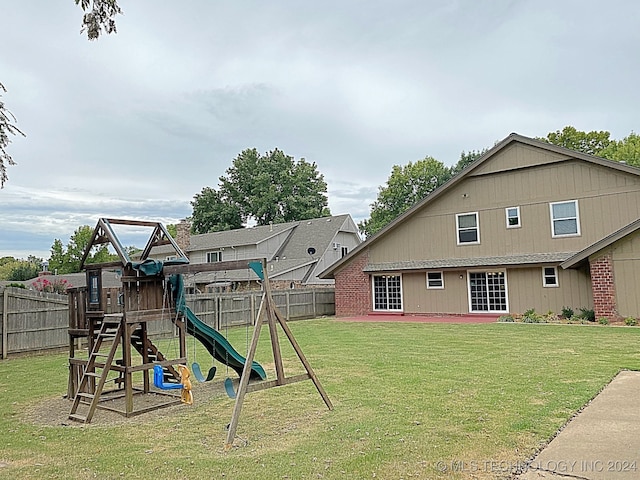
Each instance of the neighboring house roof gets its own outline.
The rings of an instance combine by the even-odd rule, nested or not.
[[[248,245],[256,245],[265,241],[281,233],[296,227],[301,222],[291,222],[287,223],[268,225],[217,232],[195,235],[190,236],[190,245],[187,251],[203,250],[208,248],[233,247]]]
[[[592,244],[581,251],[576,253],[572,256],[561,263],[560,266],[564,269],[573,268],[579,266],[588,260],[588,257],[607,247],[640,229],[640,218],[598,241]]]
[[[190,236],[190,244],[186,251],[191,252],[252,245],[258,245],[276,236],[289,232],[289,238],[271,257],[309,258],[308,249],[311,245],[320,253],[320,248],[325,249],[345,223],[350,216],[349,214],[339,215],[299,221],[236,229],[232,230],[193,235]],[[167,246],[153,248],[152,253],[158,255],[172,251]]]
[[[374,272],[410,270],[479,267],[509,265],[538,264],[555,263],[564,261],[574,254],[573,252],[563,252],[559,253],[537,253],[518,255],[494,257],[461,258],[447,259],[441,259],[417,261],[393,262],[377,264],[369,264],[362,270],[365,272]]]
[[[349,214],[338,215],[292,222],[195,235],[190,236],[190,245],[186,249],[187,253],[213,251],[244,246],[257,246],[274,238],[279,237],[272,251],[267,252],[269,265],[268,276],[274,279],[298,270],[295,276],[305,282],[312,276],[313,269],[327,251],[331,249],[338,233],[343,232],[353,233],[357,239],[357,245],[361,241],[357,228]],[[186,283],[208,284],[232,281],[241,282],[255,279],[255,275],[250,271],[236,270],[227,272],[204,272],[196,274],[186,279]],[[153,255],[161,255],[172,252],[162,245],[151,250]]]
[[[231,270],[223,272],[203,272],[192,275],[185,278],[185,285],[191,285],[196,284],[200,285],[204,284],[208,285],[215,284],[226,284],[230,282],[246,282],[259,279],[255,273],[249,269],[243,270]],[[318,261],[315,259],[304,262],[294,259],[290,259],[277,261],[269,262],[267,272],[270,279],[277,279],[277,277],[301,268],[310,268]]]
[[[375,234],[367,239],[341,259],[319,274],[319,278],[333,278],[335,272],[348,263],[366,249],[412,217],[416,212],[437,199],[450,189],[471,175],[493,157],[514,143],[519,143],[549,151],[560,155],[564,158],[557,161],[562,161],[570,159],[576,159],[638,176],[640,176],[640,169],[618,162],[582,153],[517,134],[513,133],[497,144],[455,176],[432,192],[419,202],[397,217],[385,227]],[[473,265],[473,259],[463,259],[464,265]],[[563,261],[561,258],[556,261]]]

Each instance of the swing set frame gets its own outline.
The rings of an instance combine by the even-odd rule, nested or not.
[[[332,410],[333,406],[331,401],[289,327],[284,317],[277,307],[272,297],[270,282],[268,276],[266,258],[235,261],[226,261],[203,265],[197,264],[168,266],[164,268],[164,273],[168,275],[176,273],[192,273],[204,271],[221,271],[251,268],[261,280],[262,286],[262,297],[254,326],[251,342],[245,358],[245,362],[235,399],[234,407],[231,420],[228,427],[225,450],[232,449],[245,397],[247,393],[290,384],[306,380],[311,380],[328,409]],[[263,323],[267,323],[270,337],[272,354],[276,372],[276,379],[258,382],[249,384],[251,369],[260,337]],[[286,377],[279,341],[278,324],[294,350],[306,373]]]

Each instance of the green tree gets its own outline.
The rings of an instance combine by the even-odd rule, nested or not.
[[[84,13],[81,32],[86,32],[89,40],[96,40],[103,33],[109,34],[117,32],[115,20],[116,15],[123,13],[116,0],[74,0],[76,5],[80,5]]]
[[[327,186],[315,163],[308,162],[303,158],[297,161],[280,150],[276,149],[262,155],[255,149],[246,149],[236,157],[224,176],[220,176],[220,184],[217,190],[206,186],[200,194],[194,195],[192,221],[192,232],[199,233],[240,228],[250,220],[254,220],[258,225],[263,225],[316,218],[330,215],[326,193]]]
[[[61,274],[66,272],[68,261],[68,256],[64,246],[61,240],[55,239],[53,244],[51,248],[51,255],[49,259],[49,271],[56,272]]]
[[[633,166],[640,167],[640,136],[632,131],[627,137],[619,141],[613,140],[607,147],[600,151],[598,155],[608,159],[614,160],[626,163]]]
[[[468,152],[462,151],[459,159],[457,163],[451,168],[450,172],[452,176],[458,174],[472,163],[485,154],[489,150],[486,148],[477,151],[473,150]]]
[[[17,261],[17,265],[14,266],[9,276],[8,280],[15,281],[24,281],[32,279],[38,276],[42,266],[42,260],[31,259],[26,261],[22,260]]]
[[[599,155],[601,151],[608,147],[613,142],[610,138],[610,132],[606,131],[594,131],[588,132],[578,131],[574,126],[567,126],[555,132],[551,132],[546,136],[538,139],[552,144],[564,147],[577,151],[593,155]]]
[[[371,206],[370,218],[362,221],[358,225],[361,232],[367,237],[373,235],[402,213],[421,200],[451,177],[451,170],[441,162],[430,156],[422,160],[402,166],[394,165],[385,186],[380,187],[376,201]]]
[[[166,228],[171,237],[175,239],[177,236],[177,225],[175,224],[168,224],[167,223]]]
[[[228,199],[223,197],[221,193],[210,187],[205,187],[200,193],[195,195],[191,204],[193,208],[191,232],[195,234],[198,234],[242,228],[243,224],[239,206]]]
[[[49,270],[61,274],[75,273],[80,272],[80,266],[82,258],[92,236],[93,230],[89,225],[79,226],[71,236],[65,249],[60,239],[55,239],[51,249],[51,256],[49,260]],[[103,245],[98,247],[94,247],[87,258],[86,263],[102,263],[117,260],[116,254],[110,254],[106,245]]]
[[[18,135],[25,136],[23,132],[17,128],[15,116],[7,109],[2,101],[2,92],[6,92],[4,85],[0,82],[0,188],[3,188],[5,183],[8,179],[7,171],[6,170],[8,166],[15,165],[16,163],[6,150],[11,141],[10,136],[14,136]]]
[[[40,271],[41,271],[43,260],[31,255],[26,260],[20,259],[16,259],[13,257],[4,257],[0,258],[0,280],[19,281],[23,281],[31,279],[37,276]]]
[[[15,258],[11,256],[0,257],[0,280],[9,280],[10,275],[12,270],[18,261]]]

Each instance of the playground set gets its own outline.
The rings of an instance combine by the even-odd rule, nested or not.
[[[186,334],[191,335],[203,345],[214,359],[234,370],[240,377],[239,381],[225,379],[225,390],[235,401],[231,420],[228,426],[226,447],[230,448],[233,443],[245,395],[250,392],[310,379],[328,408],[333,408],[329,398],[272,298],[265,259],[251,259],[192,265],[162,223],[102,218],[97,223],[80,265],[86,271],[87,285],[69,290],[69,368],[68,397],[73,400],[68,419],[83,423],[90,423],[97,409],[110,410],[129,417],[181,403],[193,403],[191,373],[199,382],[212,381],[217,367],[212,367],[205,377],[196,361],[188,369]],[[206,271],[225,271],[250,268],[261,281],[262,296],[246,357],[242,356],[222,334],[198,318],[185,303],[183,275]],[[178,357],[169,358],[159,350],[150,337],[150,325],[168,319],[175,325],[178,350]],[[152,229],[151,234],[139,258],[133,261],[115,233],[114,226]],[[116,299],[121,311],[109,314],[102,288],[102,271],[106,269],[119,269],[122,284]],[[263,323],[268,325],[276,378],[269,381],[262,366],[254,360]],[[306,373],[287,377],[284,370],[278,334],[278,324],[295,351]],[[90,252],[105,245],[110,246],[118,256],[119,261],[104,263],[87,263]],[[149,258],[152,248],[162,245],[171,245],[175,251],[175,259],[163,263]],[[162,400],[138,406],[135,400],[141,395],[151,395]],[[83,355],[77,346],[85,344],[89,355]],[[106,389],[108,383],[114,386]]]

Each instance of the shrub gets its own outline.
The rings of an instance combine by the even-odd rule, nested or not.
[[[509,315],[503,315],[499,317],[497,321],[500,322],[511,323],[515,322],[513,316]]]
[[[33,284],[33,286],[37,291],[42,292],[51,293],[66,294],[68,288],[73,286],[65,279],[60,279],[54,278],[53,283],[44,277],[39,277]]]
[[[522,317],[522,322],[525,323],[545,323],[544,318],[540,315],[535,312],[535,309],[532,308],[524,312],[524,313]]]
[[[595,313],[593,309],[584,308],[580,308],[581,314],[580,312],[579,318],[586,320],[590,322],[595,322]]]
[[[26,289],[26,287],[23,283],[19,283],[13,282],[15,283],[10,283],[6,286],[9,287],[14,287],[19,288]]]
[[[555,323],[559,322],[560,318],[558,315],[552,312],[548,312],[544,317],[544,323]]]
[[[605,317],[601,317],[598,319],[598,323],[601,325],[609,325],[609,320]]]
[[[638,320],[632,317],[628,317],[624,319],[624,324],[627,326],[637,326],[638,324]]]
[[[561,316],[564,318],[569,320],[570,319],[574,316],[574,311],[572,308],[563,306],[561,312]]]

